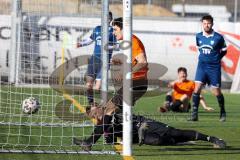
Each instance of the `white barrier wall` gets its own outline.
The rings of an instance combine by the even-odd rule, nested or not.
[[[176,79],[176,71],[179,66],[183,66],[188,68],[190,79],[194,79],[195,70],[197,62],[197,51],[195,45],[195,34],[201,30],[201,23],[194,21],[177,21],[155,20],[133,20],[133,26],[134,34],[136,34],[143,42],[145,46],[148,60],[151,63],[158,63],[164,65],[168,68],[168,72],[161,78],[166,79]],[[44,71],[45,74],[51,74],[57,66],[61,64],[62,49],[64,46],[65,50],[64,54],[67,60],[83,54],[92,54],[93,50],[93,45],[77,49],[75,48],[76,41],[79,36],[83,36],[85,37],[89,36],[91,31],[96,25],[100,24],[100,19],[94,18],[61,17],[54,17],[50,18],[44,17],[36,19],[39,29],[36,28],[34,32],[39,32],[39,44],[37,51],[32,50],[33,54],[37,54],[41,59],[41,67]],[[228,54],[223,60],[223,81],[232,81],[232,80],[240,54],[240,23],[220,22],[216,22],[214,26],[215,30],[223,34],[228,45]],[[8,75],[9,70],[8,57],[10,46],[10,42],[11,16],[1,15],[0,18],[0,52],[1,56],[0,61],[1,71],[1,75]],[[63,45],[63,40],[67,41],[67,44]]]
[[[0,17],[0,56],[0,76],[7,75],[8,75],[9,69],[9,60],[10,46],[11,28],[11,21],[10,16],[6,16],[2,15]]]

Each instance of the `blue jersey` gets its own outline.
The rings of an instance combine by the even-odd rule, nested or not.
[[[95,41],[94,56],[100,57],[101,55],[101,26],[98,26],[94,28],[93,32],[90,37],[91,39]],[[116,39],[114,35],[113,34],[113,28],[111,27],[109,27],[109,44],[113,44],[116,43]],[[113,50],[109,50],[110,57],[111,57],[112,51]]]
[[[199,55],[199,62],[202,63],[214,65],[214,64],[219,65],[220,65],[221,58],[223,57],[222,52],[226,51],[227,49],[225,41],[223,37],[223,36],[218,33],[213,31],[211,35],[207,35],[207,36],[202,32],[198,33],[196,36],[196,44],[198,48],[200,54]]]

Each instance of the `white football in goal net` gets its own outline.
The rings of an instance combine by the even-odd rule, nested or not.
[[[32,97],[29,97],[25,99],[22,104],[22,111],[27,114],[31,114],[35,113],[39,110],[40,106],[40,104],[38,100],[36,98]]]

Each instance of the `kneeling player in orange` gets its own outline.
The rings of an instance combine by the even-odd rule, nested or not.
[[[164,106],[160,107],[160,111],[163,112],[165,112],[171,110],[175,112],[188,112],[191,107],[190,100],[195,87],[195,83],[192,81],[187,79],[187,69],[183,67],[179,67],[181,68],[178,68],[178,80],[169,83],[169,87],[173,88],[172,89],[172,91],[168,92],[166,96],[166,99],[164,103]],[[202,105],[205,110],[209,111],[213,110],[212,108],[207,106],[203,97],[202,95],[201,97],[201,101],[200,101]]]

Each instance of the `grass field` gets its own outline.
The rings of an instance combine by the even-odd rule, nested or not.
[[[239,137],[240,129],[239,125],[240,121],[239,115],[240,109],[239,95],[226,93],[225,96],[227,115],[227,121],[223,123],[219,122],[219,109],[215,97],[208,93],[205,93],[205,97],[208,104],[216,110],[212,112],[205,112],[201,107],[199,113],[199,122],[188,122],[187,119],[191,115],[188,113],[168,113],[162,114],[157,111],[157,107],[161,105],[164,99],[164,95],[152,97],[145,97],[138,101],[134,109],[135,114],[140,114],[169,124],[174,127],[185,129],[192,129],[200,131],[207,134],[216,136],[225,140],[228,146],[225,150],[213,149],[212,144],[204,142],[198,142],[194,145],[172,146],[148,146],[144,145],[140,147],[136,145],[133,146],[133,152],[135,160],[163,160],[186,160],[199,159],[212,160],[216,159],[220,160],[233,159],[231,160],[239,159],[240,155],[240,141]],[[27,126],[23,127],[13,127],[0,125],[0,145],[2,149],[11,148],[19,148],[18,144],[22,144],[27,143],[30,147],[32,143],[42,145],[50,143],[58,149],[62,149],[61,144],[71,144],[71,135],[78,136],[82,136],[83,132],[86,134],[91,133],[86,128],[84,132],[82,129],[64,128],[50,128],[46,129],[43,127],[31,127]],[[19,95],[9,94],[12,92],[1,92],[5,89],[1,88],[0,119],[1,122],[6,121],[28,122],[49,121],[52,113],[51,106],[47,106],[47,109],[42,107],[40,111],[31,120],[29,117],[19,116],[21,109],[17,108],[18,104],[29,91],[28,89],[25,90],[21,89],[21,96]],[[15,159],[26,160],[31,159],[38,160],[53,159],[51,160],[68,159],[90,160],[101,159],[107,160],[118,159],[122,159],[121,155],[86,155],[64,154],[6,154],[0,153],[0,160],[11,160]],[[61,98],[57,97],[57,94],[52,91],[46,90],[31,90],[32,93],[43,95],[42,104],[46,104],[61,101]],[[10,103],[11,96],[15,101],[12,102],[14,107],[9,110],[5,105]],[[7,119],[6,113],[16,114],[17,115]],[[55,98],[45,96],[50,94],[56,94]],[[92,148],[95,150],[101,149],[102,145]],[[76,146],[70,146],[76,150],[81,150]],[[107,146],[105,150],[112,149],[112,146]],[[55,122],[62,122],[55,118],[54,119]],[[63,139],[59,140],[60,135],[63,135]],[[49,134],[57,138],[50,138]],[[6,143],[15,144],[15,146],[6,144]],[[68,149],[68,145],[63,149]],[[38,136],[41,132],[41,138]],[[30,138],[29,135],[35,135]],[[12,137],[8,135],[11,133]],[[22,136],[15,136],[18,134]],[[39,116],[40,113],[43,116]]]

